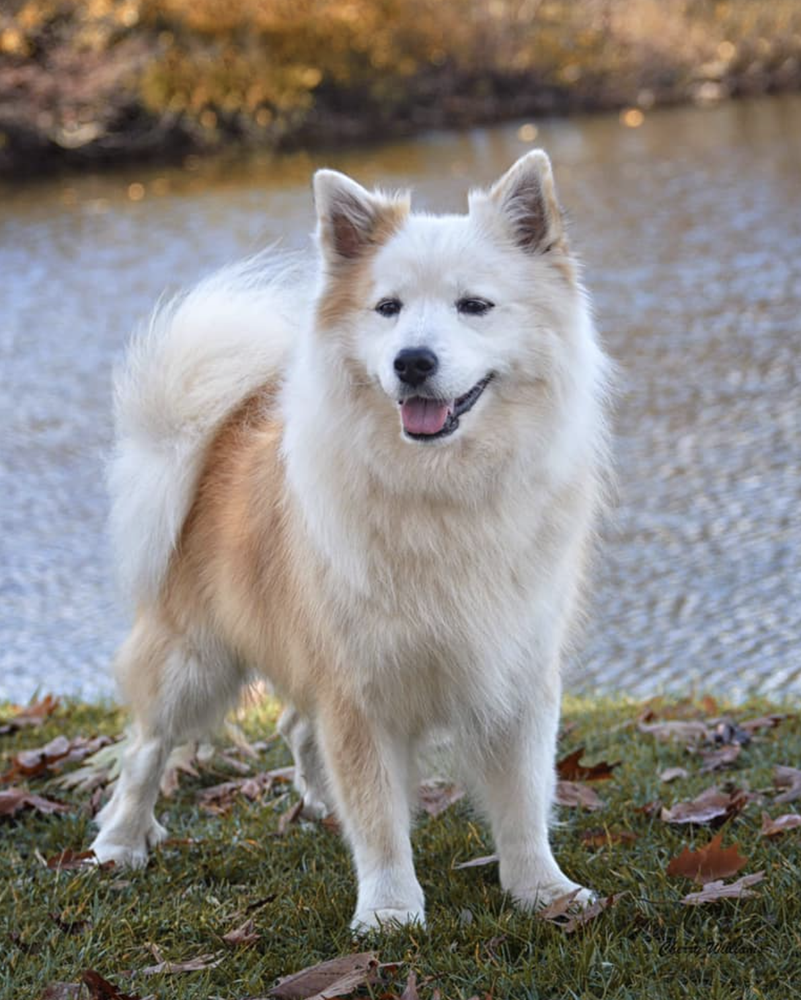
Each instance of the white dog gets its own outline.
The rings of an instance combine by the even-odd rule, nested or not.
[[[500,882],[523,907],[539,906],[576,887],[559,869],[547,841],[560,696],[560,666],[607,466],[604,419],[607,369],[567,242],[547,156],[538,150],[523,157],[488,191],[472,192],[467,216],[411,214],[408,198],[367,191],[344,175],[323,169],[314,176],[320,260],[281,271],[257,262],[217,276],[161,311],[133,347],[117,391],[118,446],[111,471],[112,523],[123,581],[136,607],[135,624],[118,657],[118,675],[135,717],[136,736],[93,846],[98,859],[140,865],[165,833],[152,812],[169,749],[213,724],[254,671],[266,676],[289,706],[280,725],[292,745],[309,809],[335,809],[354,856],[359,888],[354,928],[424,920],[424,898],[413,867],[409,828],[416,795],[418,750],[435,735],[448,733],[478,803],[488,814],[500,859]]]

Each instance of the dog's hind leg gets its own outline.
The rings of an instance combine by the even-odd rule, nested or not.
[[[152,616],[142,615],[118,654],[117,670],[121,685],[133,711],[133,737],[123,756],[122,769],[111,799],[95,819],[101,830],[91,845],[98,860],[139,867],[146,863],[148,850],[164,839],[167,831],[155,820],[154,809],[164,768],[174,746],[207,732],[217,724],[238,693],[242,678],[235,662],[215,642],[203,641],[189,642],[186,636],[177,635]]]
[[[308,819],[321,819],[332,812],[331,799],[326,775],[313,723],[289,704],[282,713],[278,723],[278,730],[291,749],[295,765],[295,787],[303,799],[302,815]]]

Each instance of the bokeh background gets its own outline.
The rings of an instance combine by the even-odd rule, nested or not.
[[[468,186],[490,182],[525,150],[542,144],[550,153],[606,345],[621,369],[615,440],[620,497],[604,529],[587,618],[569,668],[571,687],[624,690],[639,695],[687,687],[737,697],[755,689],[774,695],[801,695],[801,389],[801,5],[795,0],[712,2],[469,0],[85,0],[5,0],[0,13],[0,698],[22,701],[37,689],[95,697],[112,692],[108,664],[126,623],[115,595],[105,537],[104,459],[111,443],[110,380],[131,330],[160,296],[270,242],[303,247],[314,224],[308,177],[318,165],[347,170],[364,183],[414,187],[417,207],[461,211]]]

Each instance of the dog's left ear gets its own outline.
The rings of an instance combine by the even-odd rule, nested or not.
[[[400,226],[408,214],[410,206],[408,195],[387,196],[380,192],[370,192],[344,174],[331,170],[323,169],[316,172],[313,179],[314,195],[318,219],[318,233],[322,251],[330,259],[336,261],[356,260],[385,242]]]
[[[471,195],[470,204],[471,212],[491,206],[500,213],[515,241],[521,248],[531,253],[544,253],[556,247],[567,249],[562,214],[557,197],[550,160],[544,150],[536,149],[522,156],[488,191]]]

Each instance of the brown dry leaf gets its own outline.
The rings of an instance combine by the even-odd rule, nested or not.
[[[689,772],[683,767],[673,767],[663,770],[659,775],[660,780],[665,783],[668,783],[680,778],[686,778],[689,776]]]
[[[141,975],[174,974],[214,968],[222,963],[225,957],[216,953],[200,954],[192,959],[180,962],[160,961],[155,965],[147,967],[141,970]]]
[[[278,825],[278,834],[281,836],[285,835],[289,827],[293,824],[299,821],[303,813],[304,803],[302,797],[289,809],[285,811],[280,815]]]
[[[773,714],[744,721],[739,724],[740,728],[751,734],[760,729],[767,728],[773,728],[777,726],[784,720],[793,717],[789,714]]]
[[[785,765],[776,765],[774,769],[773,783],[778,788],[785,788],[788,790],[776,796],[775,801],[784,803],[794,801],[801,799],[801,770],[796,769]]]
[[[706,773],[732,766],[737,760],[741,752],[742,745],[737,743],[725,745],[718,749],[701,752],[701,756],[704,762],[700,769],[700,773]]]
[[[343,956],[313,966],[279,980],[267,995],[276,1000],[325,1000],[329,998],[345,996],[362,986],[374,984],[377,980],[379,967],[378,954],[371,952]]]
[[[14,787],[0,791],[0,817],[13,816],[22,809],[29,808],[42,814],[47,814],[68,812],[71,807],[65,804],[31,793],[26,790]]]
[[[659,740],[665,740],[700,741],[705,740],[710,736],[708,726],[703,721],[689,721],[671,720],[651,723],[643,721],[638,721],[637,726],[638,730],[645,734],[652,735]]]
[[[663,821],[674,824],[694,823],[699,824],[720,824],[737,814],[746,806],[749,800],[749,794],[740,789],[734,789],[731,793],[722,791],[716,787],[711,787],[703,792],[693,800],[679,802],[668,808],[663,807],[660,814]]]
[[[260,798],[262,794],[271,788],[275,779],[271,772],[263,772],[252,776],[231,780],[199,790],[196,797],[204,811],[217,815],[221,815],[230,811],[237,796],[241,794],[250,800],[255,801]]]
[[[112,860],[98,865],[95,853],[91,850],[80,852],[75,852],[70,849],[64,849],[58,854],[48,859],[46,864],[49,869],[59,871],[90,867],[98,867],[102,869],[108,869],[115,866]]]
[[[407,983],[402,994],[401,995],[400,1000],[419,1000],[419,994],[417,988],[417,978],[414,970],[410,970]]]
[[[691,893],[681,899],[681,903],[685,905],[699,905],[727,898],[739,899],[758,895],[747,888],[762,881],[765,876],[765,872],[761,871],[750,875],[743,876],[735,882],[726,884],[722,881],[709,882],[700,892]]]
[[[801,815],[795,814],[785,814],[772,820],[768,813],[762,812],[762,826],[759,834],[764,837],[772,837],[780,835],[789,830],[801,827]]]
[[[567,933],[571,933],[595,919],[599,914],[613,905],[626,893],[619,893],[599,899],[587,906],[580,909],[573,906],[575,898],[580,890],[577,889],[557,898],[551,905],[537,912],[538,917],[556,925]]]
[[[626,892],[620,892],[597,900],[588,906],[584,907],[580,912],[573,915],[564,923],[561,925],[565,933],[572,933],[583,926],[597,918],[597,916],[605,910],[616,904],[621,897],[627,894]]]
[[[47,694],[40,700],[23,707],[16,707],[11,717],[4,720],[0,725],[0,735],[13,733],[23,728],[40,725],[60,707],[60,700],[51,694]]]
[[[121,992],[112,984],[106,980],[95,971],[87,968],[82,975],[82,983],[87,986],[89,993],[89,1000],[142,1000],[138,995],[125,994]]]
[[[580,760],[584,752],[584,747],[581,747],[557,762],[556,766],[558,779],[572,781],[582,781],[605,780],[613,777],[612,770],[620,765],[620,761],[609,764],[605,760],[594,765],[581,765]]]
[[[577,888],[556,898],[548,905],[536,911],[536,916],[542,920],[551,921],[555,921],[566,915],[569,909],[574,902],[581,889]]]
[[[241,925],[233,930],[223,935],[223,941],[232,946],[249,945],[260,939],[261,935],[255,930],[255,922],[251,917]]]
[[[637,840],[637,835],[631,831],[625,830],[613,830],[600,828],[596,828],[585,831],[581,835],[581,840],[584,845],[588,847],[600,847],[618,843],[629,844]]]
[[[748,859],[738,853],[739,845],[733,845],[727,848],[722,847],[722,833],[718,833],[706,846],[694,852],[685,846],[681,854],[671,860],[666,870],[669,876],[681,876],[703,884],[719,879],[724,879],[735,874],[748,863]]]
[[[557,781],[556,790],[556,800],[559,805],[575,808],[580,807],[593,811],[604,808],[605,804],[593,789],[579,783],[568,781]]]
[[[499,861],[499,857],[496,853],[490,855],[478,857],[452,866],[454,870],[464,869],[489,865]]]
[[[15,780],[19,777],[33,777],[45,774],[59,773],[66,764],[77,763],[113,741],[107,736],[99,736],[91,739],[79,736],[72,739],[59,735],[42,747],[21,751],[11,759],[9,768],[0,778],[0,782],[5,783]]]
[[[465,791],[455,784],[432,779],[421,783],[419,790],[419,799],[420,807],[432,817],[438,816],[456,802],[464,797]]]

